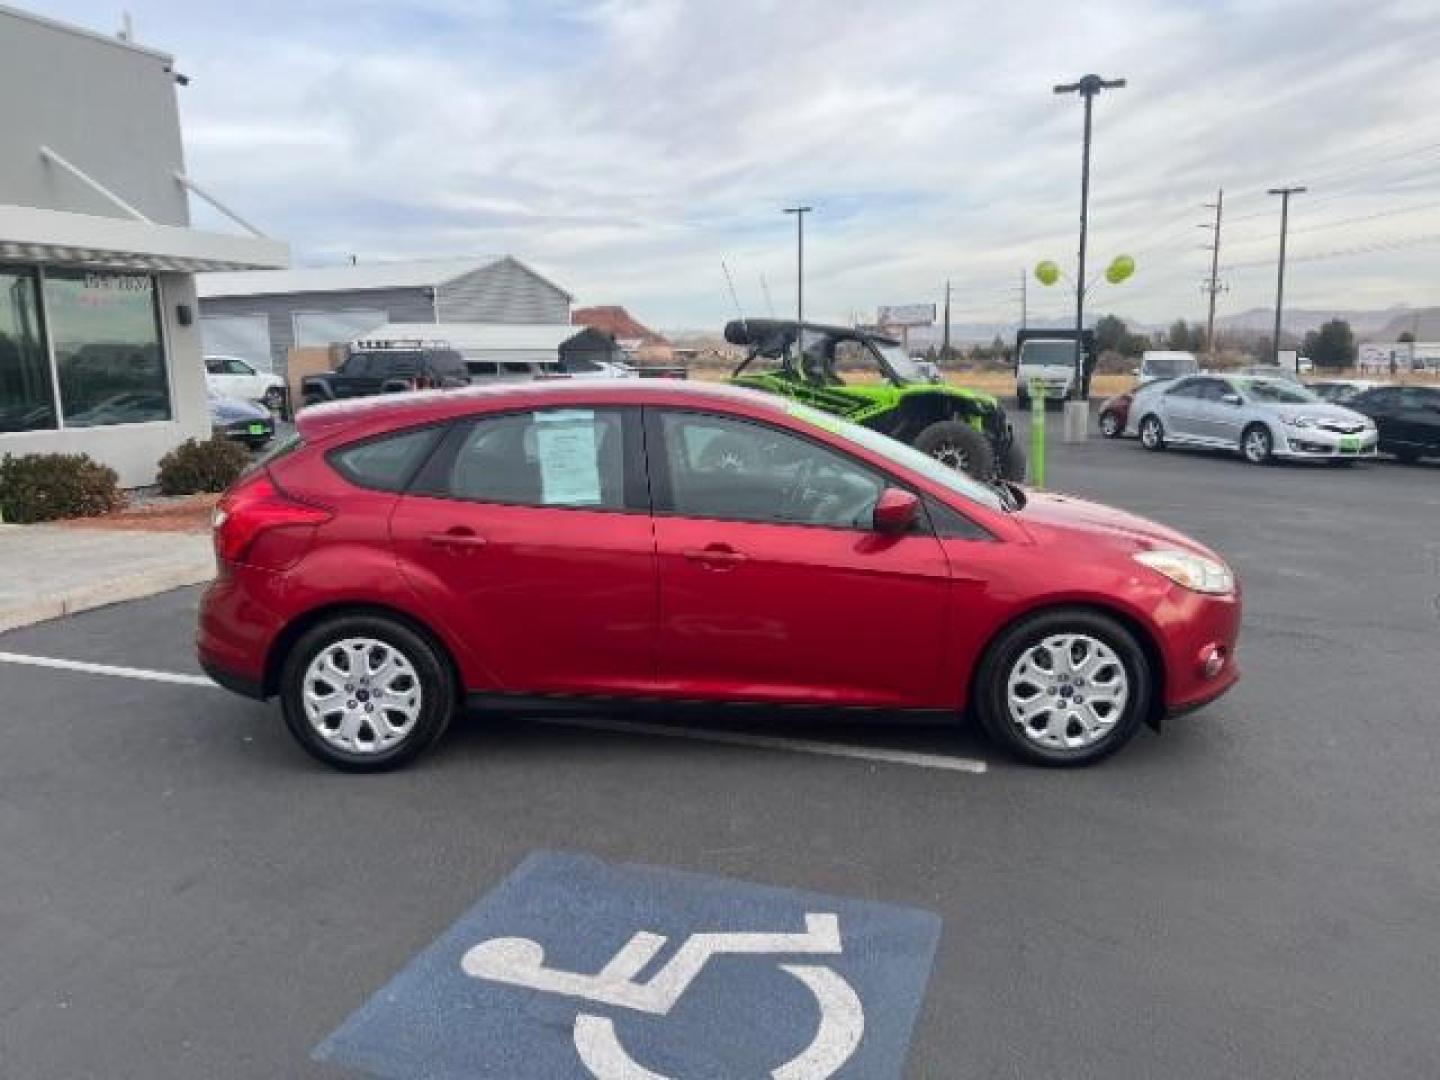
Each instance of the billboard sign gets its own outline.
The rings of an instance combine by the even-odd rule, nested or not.
[[[877,323],[883,327],[897,327],[930,326],[936,322],[936,304],[925,304],[888,305],[879,307],[877,311]]]

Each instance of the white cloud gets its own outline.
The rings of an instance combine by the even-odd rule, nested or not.
[[[1093,69],[1131,82],[1096,101],[1092,263],[1129,250],[1141,266],[1131,284],[1096,294],[1092,305],[1149,320],[1201,315],[1202,202],[1223,184],[1234,223],[1225,232],[1226,261],[1237,263],[1222,309],[1270,304],[1274,271],[1248,265],[1272,256],[1277,210],[1263,189],[1285,181],[1312,185],[1294,204],[1296,256],[1440,232],[1440,207],[1306,232],[1303,227],[1426,203],[1440,157],[1440,127],[1423,107],[1440,93],[1440,22],[1426,3],[1091,0],[1091,4],[912,2],[884,5],[816,0],[466,2],[213,5],[134,0],[140,38],[171,51],[194,83],[181,91],[192,174],[293,244],[301,258],[510,251],[534,261],[589,302],[621,302],[660,326],[715,326],[730,313],[719,261],[728,258],[746,300],[759,308],[761,273],[779,305],[793,302],[792,222],[778,211],[790,199],[810,202],[807,296],[814,312],[840,318],[885,302],[935,299],[948,276],[957,282],[956,319],[1008,318],[1019,269],[1045,257],[1074,260],[1081,107],[1049,89]],[[1434,304],[1433,248],[1296,263],[1287,289],[1299,304],[1344,306],[1400,300]],[[104,28],[114,17],[105,0],[58,0],[47,13]],[[1064,299],[1051,292],[1031,303],[1059,312]]]

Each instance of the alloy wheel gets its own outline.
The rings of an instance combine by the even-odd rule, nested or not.
[[[931,456],[950,468],[963,472],[968,472],[969,457],[965,450],[953,441],[945,440],[934,447]]]
[[[1122,717],[1130,696],[1130,680],[1124,665],[1113,648],[1100,639],[1086,634],[1069,633],[1049,635],[1023,652],[1011,667],[1006,684],[1006,703],[1010,721],[1025,739],[1048,751],[1076,751],[1090,748],[1107,737]]]
[[[1248,461],[1255,464],[1260,464],[1267,460],[1271,452],[1271,441],[1269,435],[1264,429],[1257,427],[1247,433],[1244,440],[1244,454]]]
[[[356,638],[338,639],[318,652],[305,670],[302,693],[305,716],[314,731],[330,746],[351,754],[374,754],[394,747],[413,731],[422,711],[422,691],[416,668],[409,658],[393,646],[375,638]]]

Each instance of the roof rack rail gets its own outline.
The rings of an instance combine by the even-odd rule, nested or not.
[[[358,349],[386,351],[437,349],[448,349],[452,347],[447,339],[357,339],[351,342],[351,348]]]

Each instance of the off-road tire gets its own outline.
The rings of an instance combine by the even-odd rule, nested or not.
[[[912,443],[915,448],[972,477],[983,480],[992,478],[995,474],[996,462],[993,448],[986,436],[965,422],[956,420],[947,420],[934,423],[922,430]]]

